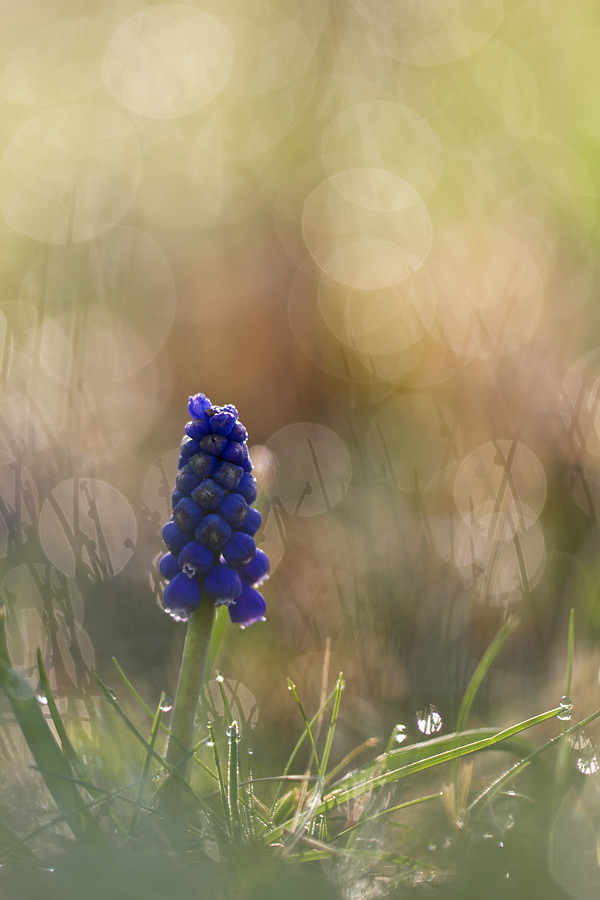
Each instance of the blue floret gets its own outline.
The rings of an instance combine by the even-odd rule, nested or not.
[[[206,412],[206,410],[212,407],[212,403],[203,392],[189,397],[188,410],[189,414],[194,418],[201,418]]]
[[[170,552],[163,555],[158,562],[158,567],[161,575],[169,581],[173,579],[176,575],[181,573],[181,569],[179,565],[178,558]]]
[[[267,578],[270,567],[270,562],[267,554],[258,547],[252,561],[242,566],[238,569],[240,577],[244,583],[253,586],[259,585]]]
[[[222,552],[223,556],[229,564],[235,567],[243,566],[251,562],[254,557],[256,550],[256,545],[254,539],[249,535],[239,531],[234,531],[223,547]]]
[[[203,515],[203,511],[194,501],[191,497],[184,497],[177,505],[173,512],[173,519],[182,531],[187,532],[193,532],[198,525]]]
[[[262,516],[258,509],[250,508],[246,520],[239,530],[249,535],[253,536],[258,531],[262,524]]]
[[[200,605],[202,592],[200,584],[196,579],[191,579],[182,573],[175,576],[166,587],[164,593],[164,603],[165,607],[172,615],[176,615],[182,617],[186,617],[192,612],[196,610]]]
[[[196,539],[210,548],[215,551],[221,549],[231,535],[231,527],[222,516],[215,514],[209,514],[202,519],[196,529],[195,534]]]
[[[164,525],[162,529],[162,538],[167,547],[174,555],[178,555],[186,544],[190,541],[189,533],[184,532],[172,519]]]
[[[189,577],[205,575],[210,569],[214,563],[214,553],[205,545],[196,540],[189,542],[183,549],[180,554],[177,561],[179,568]]]
[[[248,627],[258,621],[263,621],[266,608],[266,602],[260,593],[253,588],[245,585],[240,595],[236,598],[235,602],[228,607],[231,621],[239,625],[244,628]]]
[[[228,604],[234,601],[242,592],[243,586],[239,576],[235,570],[229,566],[221,563],[218,563],[211,568],[204,580],[204,591],[209,598],[217,605]]]
[[[238,493],[230,493],[225,498],[219,507],[218,512],[229,524],[233,528],[239,529],[244,523],[249,512],[249,508],[244,498]]]
[[[194,419],[187,423],[185,427],[185,433],[191,438],[198,441],[205,437],[207,435],[211,433],[211,428],[207,419],[204,415],[202,418]]]

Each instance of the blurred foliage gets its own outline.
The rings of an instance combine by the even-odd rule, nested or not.
[[[383,740],[401,722],[410,740],[421,738],[416,715],[433,705],[446,730],[453,730],[469,680],[501,624],[517,612],[522,624],[480,686],[467,726],[515,721],[557,704],[564,690],[565,638],[571,606],[578,622],[572,693],[579,719],[597,708],[599,648],[600,357],[598,291],[599,10],[593,0],[455,1],[195,0],[184,5],[115,1],[23,0],[3,5],[0,41],[0,239],[0,599],[5,602],[10,651],[19,675],[37,680],[36,651],[40,647],[57,705],[93,765],[117,771],[121,761],[98,753],[98,734],[113,729],[92,672],[117,688],[111,657],[116,656],[146,703],[154,709],[162,692],[173,695],[184,634],[160,609],[161,584],[153,562],[161,549],[160,526],[168,517],[186,396],[203,390],[217,403],[235,402],[250,433],[265,525],[261,543],[273,561],[266,625],[228,633],[219,656],[259,772],[284,766],[296,720],[284,680],[291,675],[315,708],[320,702],[324,658],[346,677],[345,715],[335,734],[339,758],[369,738]],[[2,705],[0,796],[8,808],[22,788],[18,827],[31,827],[48,812],[24,763],[11,711]],[[573,785],[595,783],[593,727],[567,761]],[[564,817],[596,823],[575,797]]]

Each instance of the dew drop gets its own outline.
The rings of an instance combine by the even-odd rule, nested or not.
[[[431,704],[424,709],[426,710],[417,712],[417,725],[420,731],[424,734],[429,735],[440,731],[442,727],[443,723],[442,717],[434,705]]]
[[[219,683],[223,683],[224,681],[224,677],[222,673],[218,673],[216,676],[216,681]]]
[[[211,748],[215,746],[214,741],[210,740],[211,741],[207,741],[206,746]]]
[[[600,768],[600,764],[592,747],[589,752],[583,755],[578,759],[576,764],[579,771],[585,775],[592,775],[597,773]]]
[[[393,738],[394,742],[399,744],[404,742],[407,737],[406,730],[406,726],[402,724],[399,724],[395,726],[393,733]]]
[[[116,699],[116,695],[115,691],[111,688],[108,688],[107,690],[112,699]]]
[[[161,704],[160,708],[162,712],[169,712],[173,707],[173,701],[169,696],[165,696],[163,701]]]
[[[566,696],[561,697],[559,704],[561,710],[557,714],[557,718],[562,721],[567,721],[571,719],[573,704],[570,698]]]
[[[589,747],[590,747],[591,743],[590,739],[586,738],[583,732],[577,734],[571,735],[568,739],[571,747],[575,750],[580,751],[584,750]]]
[[[254,752],[252,748],[248,748],[247,752],[249,756],[250,755],[253,755]]]
[[[48,701],[47,697],[43,688],[41,682],[37,686],[35,693],[36,700],[43,705],[47,705]]]

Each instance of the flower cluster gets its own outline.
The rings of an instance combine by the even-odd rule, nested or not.
[[[202,594],[216,605],[227,604],[231,621],[245,627],[263,619],[267,603],[256,588],[268,577],[269,560],[266,554],[256,547],[254,536],[262,523],[261,513],[251,506],[258,494],[247,445],[247,431],[239,420],[237,409],[231,405],[215,407],[203,393],[189,398],[188,410],[192,418],[185,426],[185,435],[181,444],[176,486],[172,496],[173,516],[162,529],[162,537],[169,551],[159,561],[159,570],[168,582],[164,592],[164,607],[175,619],[186,619],[200,605]]]

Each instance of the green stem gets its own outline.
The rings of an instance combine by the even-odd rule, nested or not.
[[[212,630],[215,617],[215,605],[204,595],[198,609],[190,615],[180,669],[171,729],[172,737],[169,741],[166,760],[177,768],[181,775],[185,778],[190,764],[189,752],[193,746],[195,722],[203,686]]]

